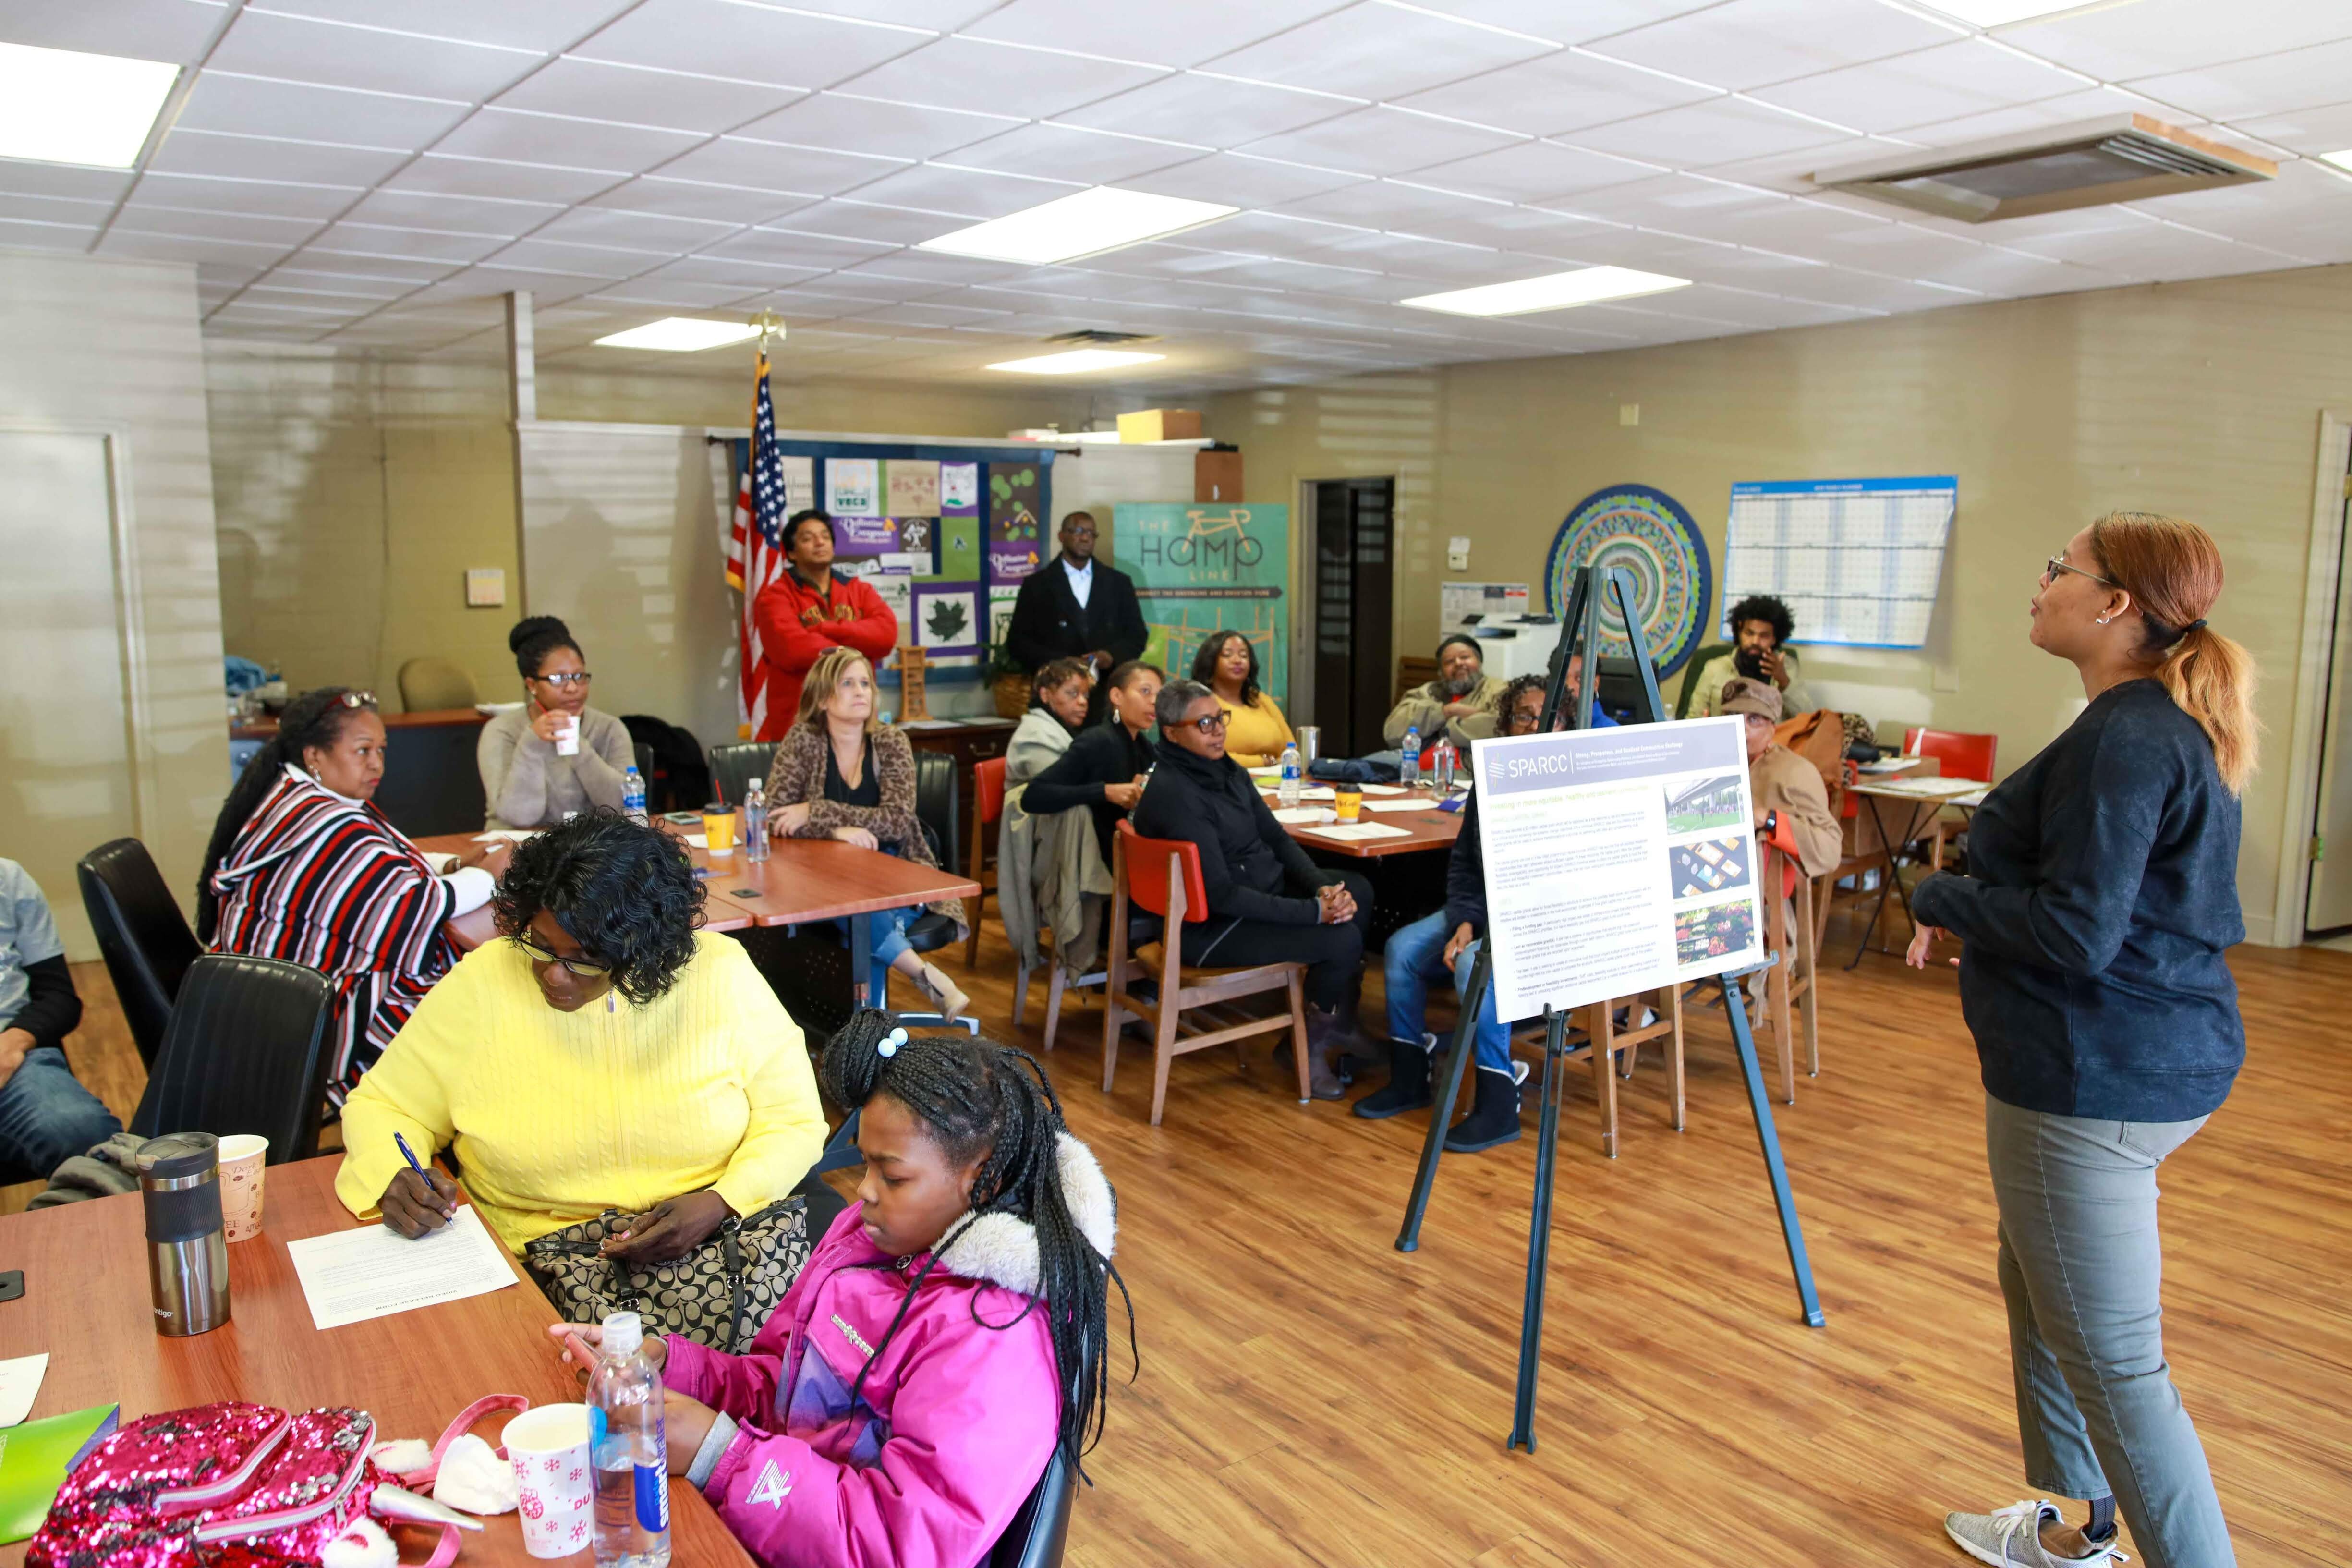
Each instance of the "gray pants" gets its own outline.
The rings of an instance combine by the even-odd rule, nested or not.
[[[1999,1277],[2008,1310],[2021,1433],[2028,1482],[2052,1498],[2091,1500],[2111,1493],[2147,1568],[2231,1568],[2235,1560],[2201,1444],[2171,1380],[2162,1348],[2157,1167],[2202,1127],[2205,1119],[2165,1123],[2123,1122],[2031,1112],[1987,1097],[1987,1144],[2000,1220]]]

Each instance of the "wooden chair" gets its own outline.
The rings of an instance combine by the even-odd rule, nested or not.
[[[1311,1100],[1302,963],[1289,962],[1239,968],[1185,967],[1181,957],[1184,928],[1210,918],[1197,847],[1188,841],[1145,838],[1121,820],[1114,845],[1114,889],[1109,924],[1110,951],[1106,994],[1103,1089],[1113,1088],[1122,1019],[1130,1015],[1151,1024],[1155,1034],[1155,1076],[1150,1123],[1157,1127],[1161,1120],[1171,1062],[1176,1056],[1229,1042],[1235,1044],[1237,1060],[1246,1068],[1241,1040],[1289,1026],[1300,1104]],[[1244,1018],[1198,1033],[1179,1036],[1179,1022],[1184,1011],[1281,989],[1287,992],[1287,1014]],[[1158,964],[1139,963],[1129,947],[1130,906],[1159,915],[1162,921]],[[1131,974],[1139,969],[1157,981],[1154,1000],[1141,1001],[1129,989]]]
[[[980,761],[973,765],[974,798],[968,876],[982,888],[979,894],[964,900],[965,916],[970,933],[966,942],[965,962],[967,969],[976,966],[981,916],[993,879],[984,874],[991,861],[989,827],[1001,822],[1004,805],[1006,759],[1001,756]],[[1019,986],[1025,1000],[1026,972],[1022,973]],[[1016,1023],[1022,1012],[1020,1000],[1015,1002]]]
[[[1765,945],[1776,961],[1767,974],[1766,995],[1755,1021],[1759,1030],[1773,1033],[1784,1102],[1793,1103],[1795,1041],[1791,1029],[1792,1004],[1802,1021],[1808,1077],[1817,1077],[1821,1068],[1817,1007],[1819,938],[1812,909],[1813,881],[1801,874],[1792,829],[1783,821],[1761,845],[1760,887],[1765,890]]]
[[[1670,985],[1586,1007],[1580,1044],[1570,1047],[1570,1059],[1582,1059],[1591,1068],[1604,1155],[1617,1156],[1620,1125],[1617,1080],[1633,1079],[1642,1045],[1653,1040],[1663,1040],[1667,1053],[1669,1123],[1676,1132],[1685,1130],[1686,1094],[1681,986]],[[1652,1021],[1618,1030],[1613,1020],[1617,1009],[1645,1007],[1656,1014]],[[1516,1034],[1514,1044],[1532,1046],[1540,1064],[1544,1033],[1539,1026]]]

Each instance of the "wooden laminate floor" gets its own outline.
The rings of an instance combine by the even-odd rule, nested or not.
[[[1339,1105],[1297,1106],[1255,1046],[1245,1075],[1227,1050],[1179,1058],[1162,1127],[1149,1128],[1150,1057],[1129,1043],[1114,1093],[1100,1091],[1100,1011],[1077,1011],[1048,1062],[1076,1131],[1096,1146],[1122,1198],[1118,1264],[1136,1301],[1142,1374],[1118,1385],[1071,1532],[1072,1568],[1132,1564],[1475,1564],[1479,1568],[1631,1568],[1688,1563],[1852,1568],[1962,1563],[1939,1531],[1943,1510],[2000,1506],[2022,1496],[1975,1063],[1949,973],[1918,974],[1875,956],[1825,987],[1822,1074],[1777,1113],[1829,1326],[1802,1326],[1720,1013],[1692,1015],[1688,1131],[1668,1131],[1654,1058],[1626,1091],[1622,1158],[1601,1157],[1584,1068],[1570,1068],[1535,1456],[1506,1452],[1534,1157],[1534,1094],[1519,1143],[1444,1162],[1419,1253],[1391,1248],[1425,1121],[1360,1121]],[[2352,1563],[2352,1032],[2330,1000],[2352,976],[2352,953],[2244,949],[2234,954],[2250,1037],[2249,1066],[2228,1106],[2164,1170],[2168,1348],[2179,1384],[2205,1439],[2242,1563],[2266,1568]],[[79,1072],[127,1114],[141,1076],[100,967],[76,969],[89,1013],[70,1050]],[[1012,987],[1002,933],[991,923],[970,989],[991,1032],[1039,1046],[1043,984],[1017,1037],[1007,1037]]]

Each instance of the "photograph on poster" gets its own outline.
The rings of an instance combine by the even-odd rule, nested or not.
[[[1667,852],[1671,896],[1677,900],[1728,892],[1749,883],[1753,846],[1745,835],[1700,840],[1671,846]]]
[[[835,458],[826,460],[824,470],[826,499],[825,509],[838,517],[847,515],[865,517],[879,513],[882,509],[877,459]]]
[[[1742,720],[1713,719],[1479,741],[1473,749],[1496,1003],[1502,1016],[1520,1017],[1622,997],[1660,985],[1750,966],[1763,960],[1748,841],[1745,833],[1689,844],[1675,816],[1716,827],[1744,826],[1750,821]],[[1661,866],[1680,869],[1682,855],[1736,891],[1729,900],[1694,878],[1710,900],[1698,918],[1676,911],[1683,883],[1659,874]],[[1691,957],[1685,924],[1698,933],[1699,956]],[[1721,868],[1737,865],[1737,880]]]

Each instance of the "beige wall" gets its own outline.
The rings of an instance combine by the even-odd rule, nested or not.
[[[48,604],[113,609],[121,636],[121,669],[67,669],[63,686],[33,689],[22,668],[0,670],[0,854],[25,862],[43,886],[75,959],[96,957],[75,885],[73,862],[105,836],[130,833],[146,841],[169,885],[187,903],[228,773],[212,488],[194,268],[188,267],[0,253],[0,429],[104,436],[120,489],[92,510],[101,531],[110,511],[114,539],[74,542],[96,547],[8,562],[12,607],[13,631],[26,632]],[[110,553],[116,568],[111,592],[72,582],[41,593],[42,574],[68,559],[102,563]],[[64,707],[110,702],[122,714],[120,725],[60,722]]]
[[[437,653],[468,670],[484,698],[507,699],[517,682],[505,636],[520,611],[516,549],[513,448],[501,366],[484,361],[402,360],[216,341],[208,345],[207,383],[220,526],[221,621],[229,651],[280,667],[296,689],[335,681],[373,686],[395,709],[398,666],[418,654]],[[781,428],[1000,437],[1009,429],[1055,422],[1075,429],[1087,413],[1084,395],[1045,390],[1005,393],[793,379],[787,359],[771,384]],[[544,420],[740,427],[749,423],[749,368],[688,373],[588,371],[554,363],[539,367],[539,416]],[[469,610],[463,603],[463,572],[469,567],[501,567],[509,574],[506,607]],[[575,627],[593,653],[593,629]]]
[[[2131,506],[2199,520],[2221,540],[2232,576],[2213,624],[2247,645],[2265,672],[2261,706],[2271,749],[2247,799],[2240,889],[2255,940],[2268,940],[2278,866],[2320,414],[2352,405],[2352,266],[2014,301],[1614,353],[1502,363],[1222,396],[1210,406],[1210,433],[1244,447],[1250,501],[1294,501],[1300,479],[1389,474],[1399,476],[1399,647],[1417,653],[1437,635],[1437,583],[1444,577],[1538,583],[1547,550],[1567,510],[1602,485],[1636,481],[1666,490],[1692,511],[1719,560],[1730,484],[1743,480],[1956,472],[1960,498],[1931,646],[1919,654],[1808,649],[1807,668],[1832,700],[1880,721],[1998,732],[2004,773],[2027,760],[2080,708],[2079,686],[2025,642],[2025,609],[2041,560],[2099,511]],[[1474,538],[1469,571],[1444,572],[1444,540],[1453,533]],[[1639,426],[1619,424],[1624,404],[1639,405]]]

